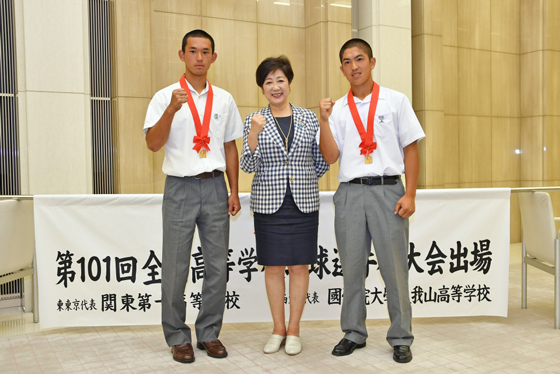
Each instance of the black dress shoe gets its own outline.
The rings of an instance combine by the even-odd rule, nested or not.
[[[343,356],[352,354],[355,349],[362,348],[366,346],[366,343],[364,342],[360,344],[356,343],[345,338],[343,338],[334,348],[332,352],[333,355],[338,356]]]
[[[393,359],[398,363],[407,363],[411,361],[412,359],[412,354],[409,346],[402,345],[400,346],[393,346],[394,350]]]

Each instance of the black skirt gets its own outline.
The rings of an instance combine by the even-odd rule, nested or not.
[[[256,240],[258,263],[265,266],[283,266],[315,264],[317,260],[319,212],[302,213],[295,203],[292,194],[287,193],[279,210],[272,214],[266,214],[254,213],[254,221]]]

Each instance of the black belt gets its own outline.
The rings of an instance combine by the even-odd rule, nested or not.
[[[375,177],[356,178],[354,179],[349,181],[349,183],[367,185],[395,185],[400,178],[400,176],[377,176]]]
[[[204,172],[193,177],[196,179],[202,179],[216,177],[220,176],[222,173],[222,171],[216,170],[215,170],[211,172]]]

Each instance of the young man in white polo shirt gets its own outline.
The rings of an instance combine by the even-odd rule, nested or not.
[[[344,295],[341,316],[341,327],[346,336],[333,348],[332,354],[338,356],[350,355],[356,348],[364,348],[367,340],[365,293],[366,267],[373,240],[379,268],[387,290],[388,309],[391,322],[386,339],[393,348],[393,357],[396,362],[405,363],[413,359],[410,347],[413,341],[411,322],[411,309],[408,284],[408,218],[415,212],[415,199],[419,167],[417,143],[425,135],[405,94],[376,85],[372,78],[372,70],[375,66],[376,60],[368,43],[360,39],[351,39],[343,45],[340,51],[341,71],[351,85],[350,92],[335,103],[330,97],[320,101],[320,149],[325,160],[331,164],[339,160],[339,187],[333,199],[335,206],[335,231],[344,278]],[[406,193],[400,177],[403,171],[406,178]]]
[[[198,229],[205,266],[202,290],[202,302],[195,324],[198,348],[206,351],[209,356],[219,358],[227,357],[227,351],[218,338],[221,327],[225,305],[229,235],[229,215],[234,215],[241,209],[238,194],[238,156],[235,140],[243,135],[243,126],[238,109],[231,94],[207,82],[207,71],[217,58],[212,37],[203,30],[193,30],[185,35],[179,57],[185,64],[186,71],[179,81],[157,92],[150,103],[147,113],[144,128],[148,148],[156,153],[165,145],[165,157],[162,170],[167,175],[163,200],[162,312],[162,324],[166,341],[172,348],[174,360],[184,363],[193,362],[195,358],[191,342],[191,330],[186,324],[185,288],[188,279],[193,236],[196,225]],[[229,198],[223,174],[225,170],[231,191]]]

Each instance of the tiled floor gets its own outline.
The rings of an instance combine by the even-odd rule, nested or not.
[[[388,324],[387,320],[368,320],[369,337],[366,348],[354,352],[351,356],[335,357],[329,353],[341,337],[338,321],[303,322],[301,335],[304,346],[302,353],[292,357],[280,352],[270,355],[262,354],[262,348],[270,333],[271,323],[225,324],[220,337],[230,351],[227,359],[211,359],[195,348],[196,362],[187,365],[174,362],[164,341],[160,326],[131,327],[71,328],[39,331],[30,314],[22,314],[12,311],[0,311],[0,373],[7,373],[188,373],[293,373],[306,372],[333,373],[448,373],[452,372],[471,373],[560,373],[560,330],[554,330],[553,276],[536,269],[529,268],[528,310],[520,309],[520,245],[512,245],[510,274],[509,317],[505,318],[490,317],[414,319],[413,328],[416,339],[412,347],[414,358],[411,363],[404,365],[393,362],[391,349],[384,340]]]

